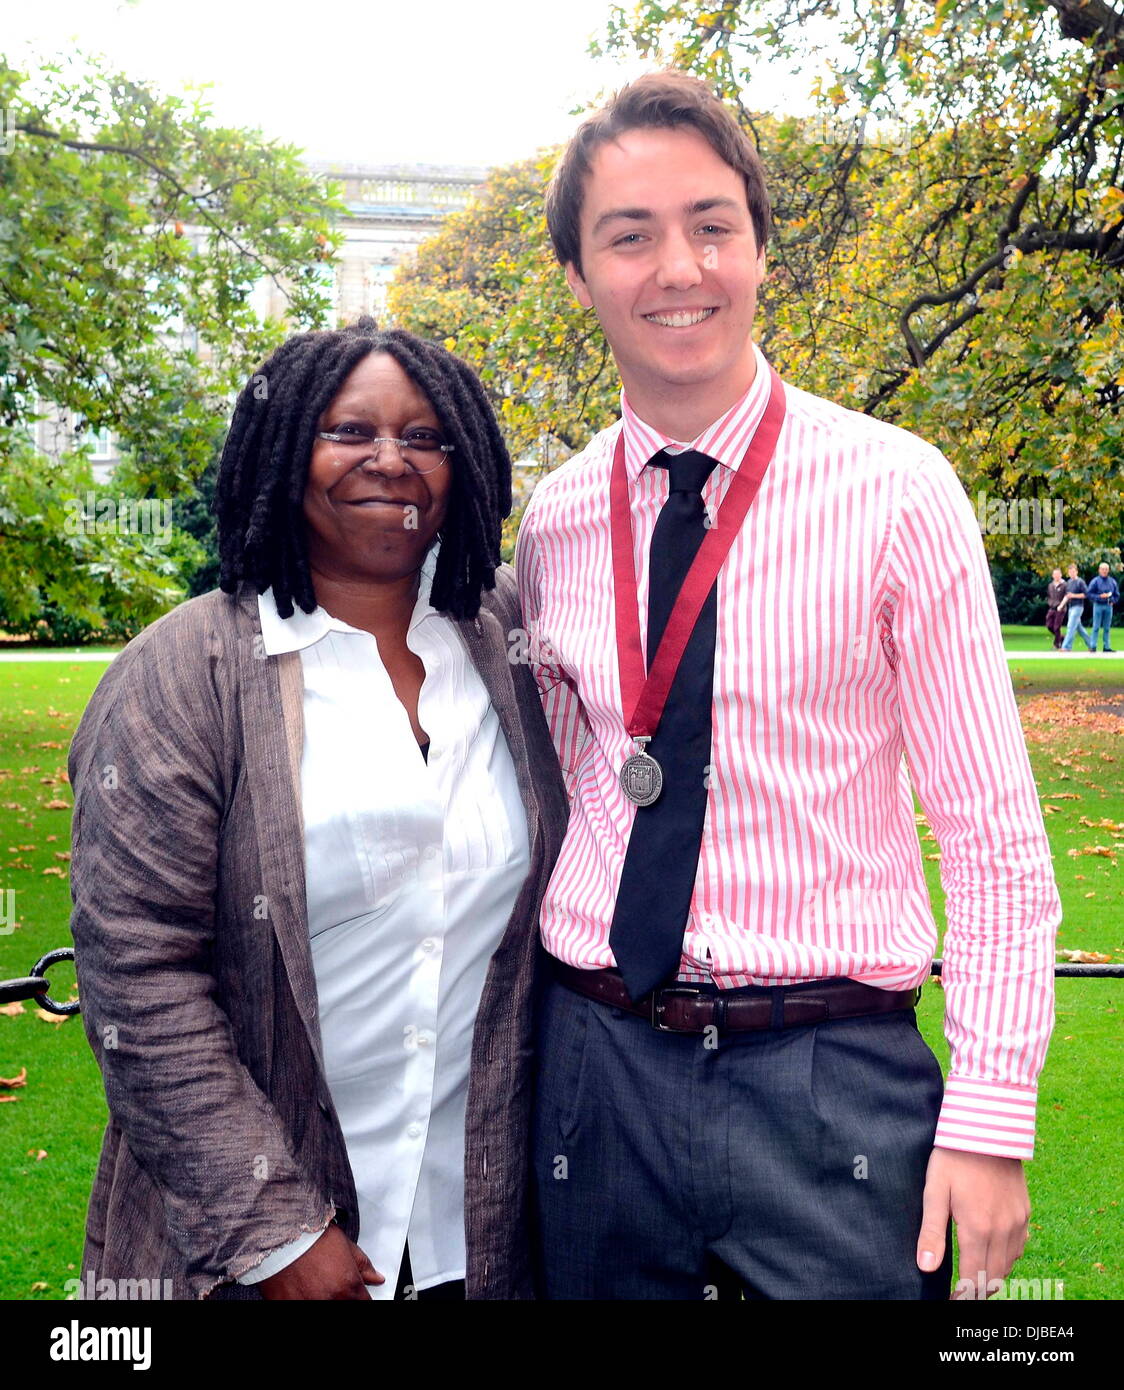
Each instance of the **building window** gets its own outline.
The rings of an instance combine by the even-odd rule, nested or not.
[[[112,432],[108,429],[88,432],[85,438],[84,446],[93,461],[101,461],[116,458],[116,450]]]

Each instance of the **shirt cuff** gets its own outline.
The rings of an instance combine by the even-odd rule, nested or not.
[[[1028,1160],[1033,1157],[1037,1087],[981,1080],[948,1075],[934,1141],[936,1147]]]
[[[237,1282],[246,1285],[256,1284],[280,1272],[308,1250],[324,1234],[324,1230],[316,1232],[303,1233],[291,1242],[272,1251],[259,1265],[237,1277]]]

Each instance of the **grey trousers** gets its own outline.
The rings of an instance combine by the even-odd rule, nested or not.
[[[711,1036],[659,1033],[642,1019],[583,997],[551,980],[541,998],[534,1133],[538,1295],[548,1299],[803,1299],[944,1300],[949,1297],[952,1262],[950,1238],[941,1269],[926,1276],[915,1265],[924,1180],[943,1092],[940,1064],[918,1031],[913,1010],[799,1027]]]

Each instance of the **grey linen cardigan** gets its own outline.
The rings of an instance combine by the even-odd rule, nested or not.
[[[76,963],[85,1028],[103,1074],[110,1115],[88,1210],[81,1279],[170,1279],[173,1298],[259,1299],[259,1290],[233,1281],[301,1232],[322,1229],[333,1216],[353,1241],[359,1235],[354,1182],[323,1067],[315,981],[307,930],[300,790],[303,679],[299,652],[264,655],[255,592],[245,585],[235,598],[216,591],[181,605],[128,643],[101,680],[74,736],[68,764],[75,797],[71,875]],[[456,624],[508,737],[528,821],[531,867],[488,971],[474,1031],[466,1125],[465,1208],[469,1299],[532,1298],[528,1205],[528,1131],[531,1093],[533,1000],[539,960],[537,914],[568,820],[563,783],[529,667],[509,660],[509,633],[521,623],[512,570],[505,565],[476,618]]]

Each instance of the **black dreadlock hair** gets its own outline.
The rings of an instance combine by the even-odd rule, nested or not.
[[[373,319],[366,317],[343,329],[304,332],[287,340],[255,372],[239,396],[219,465],[215,505],[219,536],[221,590],[233,594],[244,580],[261,592],[272,586],[279,616],[292,617],[295,603],[308,613],[317,607],[309,567],[302,504],[318,419],[354,367],[371,352],[388,352],[428,398],[455,448],[449,501],[430,598],[433,608],[459,619],[476,617],[483,591],[494,589],[503,520],[511,510],[511,462],[494,414],[475,372],[440,345],[401,330],[380,331]]]

